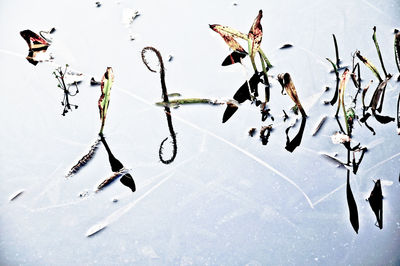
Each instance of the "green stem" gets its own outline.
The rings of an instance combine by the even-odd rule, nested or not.
[[[347,119],[347,115],[345,106],[343,97],[342,100],[342,106],[344,114],[346,128],[347,134],[350,138],[350,130]]]
[[[254,55],[252,51],[252,44],[250,38],[248,41],[248,46],[249,54],[253,68],[254,71],[257,72],[257,69],[254,58]]]
[[[261,48],[259,48],[259,52],[266,63],[268,68],[271,68],[272,66],[272,65],[264,53]]]
[[[328,58],[325,59],[328,60],[331,64],[333,68],[335,73],[338,80],[340,80],[339,73],[337,67],[338,66],[334,63]]]
[[[190,104],[202,103],[211,104],[223,104],[221,103],[217,103],[211,100],[212,99],[196,98],[187,98],[185,99],[180,99],[172,100],[168,102],[156,102],[156,105],[161,106],[171,105]]]
[[[261,53],[259,53],[260,57],[260,59],[263,71],[266,77],[267,77],[268,73],[267,69],[266,69],[264,61],[262,57]]]

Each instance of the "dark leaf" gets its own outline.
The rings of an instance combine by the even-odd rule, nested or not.
[[[378,179],[375,183],[374,187],[368,199],[370,205],[376,217],[378,226],[381,230],[383,227],[383,199],[381,185],[380,179]]]
[[[245,58],[247,54],[244,50],[244,52],[239,52],[235,51],[233,52],[225,58],[222,64],[222,66],[227,66],[236,63],[241,63],[241,59]]]
[[[291,126],[287,128],[285,132],[286,134],[287,142],[286,140],[286,145],[285,149],[289,151],[289,152],[293,152],[301,143],[302,138],[306,123],[306,117],[304,116],[303,115],[301,125],[299,131],[295,137],[290,141],[288,133],[291,127]]]
[[[113,172],[118,172],[124,168],[123,164],[117,159],[115,158],[110,149],[103,135],[100,135],[100,138],[106,149],[109,157],[109,161],[111,168]]]
[[[136,190],[136,188],[135,183],[132,177],[128,172],[126,175],[125,173],[125,175],[121,177],[120,182],[124,185],[128,187],[133,191],[131,192],[135,192]]]
[[[387,124],[387,123],[395,121],[395,118],[388,116],[383,116],[376,114],[373,110],[373,114],[377,121],[382,124]]]
[[[256,98],[258,95],[258,85],[261,81],[262,72],[255,72],[252,77],[251,77],[249,81],[250,87],[251,92],[255,94],[254,95]]]
[[[359,228],[358,211],[356,203],[350,186],[350,172],[348,169],[347,174],[347,183],[346,190],[347,200],[349,211],[349,216],[352,226],[356,233],[358,233]]]
[[[339,57],[338,47],[336,38],[335,34],[331,34],[333,35],[334,44],[335,48],[336,60],[336,64],[339,69],[340,60],[341,61]]]
[[[238,90],[232,98],[240,103],[242,103],[247,100],[251,100],[251,98],[249,90],[248,82],[246,81]]]
[[[293,45],[291,44],[284,44],[284,45],[279,48],[281,49],[285,49],[293,47]]]
[[[365,114],[360,120],[361,123],[365,123],[367,120],[371,115],[370,113],[365,113]]]
[[[223,115],[223,118],[222,123],[224,123],[229,120],[232,115],[237,111],[238,107],[238,106],[233,103],[227,103],[227,107]]]

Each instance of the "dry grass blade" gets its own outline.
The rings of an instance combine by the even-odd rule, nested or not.
[[[379,80],[379,82],[381,82],[383,81],[378,71],[374,65],[366,58],[361,55],[359,50],[358,52],[357,50],[356,55],[369,69],[370,69]]]
[[[364,89],[363,88],[362,95],[362,100],[363,108],[366,109],[367,107],[365,105],[365,97],[366,93],[368,90],[370,86],[373,82],[373,80],[370,80],[370,81]]]
[[[91,147],[88,153],[81,158],[78,162],[78,163],[73,166],[70,170],[66,176],[67,179],[69,177],[76,173],[91,160],[94,156],[100,142],[100,138],[98,138],[94,144]]]
[[[381,114],[384,97],[385,92],[387,85],[388,82],[391,77],[391,75],[390,75],[386,77],[385,80],[380,83],[375,91],[373,95],[369,106],[370,106],[373,111],[377,111]],[[380,99],[380,105],[378,108],[378,103]]]
[[[114,172],[111,176],[107,178],[102,182],[98,185],[96,192],[99,192],[101,190],[126,173],[128,171],[125,169],[121,169],[120,171],[116,172]]]

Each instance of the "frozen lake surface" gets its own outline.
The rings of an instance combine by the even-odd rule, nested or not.
[[[98,8],[94,1],[0,1],[0,70],[2,82],[0,176],[0,264],[5,265],[275,265],[400,265],[400,227],[400,145],[396,121],[381,125],[372,116],[367,123],[376,131],[375,135],[362,123],[355,121],[351,146],[359,144],[367,149],[356,175],[350,170],[350,184],[358,210],[359,230],[357,235],[350,222],[346,191],[347,168],[329,160],[322,153],[330,155],[343,162],[347,160],[347,151],[344,145],[332,143],[331,136],[340,130],[335,118],[336,106],[323,104],[333,98],[337,79],[327,58],[336,60],[332,34],[336,34],[342,66],[352,66],[352,55],[357,49],[383,73],[372,38],[374,25],[387,72],[394,74],[387,84],[382,114],[395,117],[400,88],[393,46],[395,28],[399,29],[400,2],[393,0],[376,3],[370,0],[337,1],[103,1]],[[261,120],[260,109],[246,100],[226,123],[221,123],[226,105],[193,104],[169,109],[176,138],[177,152],[172,163],[164,164],[159,159],[159,146],[166,137],[162,156],[171,157],[173,147],[164,108],[154,104],[162,100],[159,74],[150,72],[142,62],[141,51],[145,46],[153,46],[161,52],[166,70],[166,84],[169,93],[179,93],[185,98],[231,99],[240,86],[252,76],[253,68],[247,56],[240,65],[221,66],[222,61],[231,52],[220,36],[209,28],[209,24],[228,25],[247,34],[259,9],[263,10],[263,38],[261,46],[274,67],[269,71],[271,87],[269,110],[274,119]],[[104,132],[108,145],[114,156],[128,169],[136,184],[135,193],[117,181],[96,193],[96,186],[113,174],[105,146],[100,144],[93,159],[76,174],[66,180],[65,175],[96,140],[100,124],[97,104],[101,87],[90,85],[91,76],[100,81],[107,67],[112,67],[115,77]],[[286,150],[286,128],[295,123],[288,133],[291,140],[300,129],[301,118],[290,110],[294,102],[282,93],[277,74],[289,72],[307,116],[301,143],[292,153]],[[69,100],[80,107],[61,116],[63,95],[52,72],[66,63],[75,71],[83,74],[78,94]],[[28,48],[19,31],[28,29],[38,33],[55,27],[47,53],[55,59],[34,66],[27,61]],[[375,226],[376,218],[367,200],[377,179],[382,179],[383,209],[383,230]],[[360,62],[363,89],[372,78],[373,82],[365,97],[368,104],[379,80]],[[259,135],[261,127],[272,124],[268,145],[262,145]],[[349,107],[356,90],[351,79],[347,85],[345,100]],[[130,21],[125,21],[132,8],[141,14]],[[316,135],[312,135],[317,124],[326,115],[326,120]],[[362,104],[358,100],[355,112],[362,117]],[[247,132],[252,128],[258,129],[253,138]],[[278,49],[285,44],[292,44],[290,49]],[[290,117],[284,120],[283,109]],[[343,112],[338,116],[343,125]],[[262,99],[264,89],[259,88]]]

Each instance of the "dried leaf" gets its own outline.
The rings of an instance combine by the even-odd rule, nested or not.
[[[291,77],[289,73],[283,73],[278,75],[278,80],[283,88],[285,89],[287,93],[290,97],[295,103],[300,111],[303,117],[305,117],[307,116],[302,106],[298,97],[296,89],[292,81]]]
[[[231,49],[232,49],[239,52],[246,53],[242,46],[234,39],[236,37],[241,38],[247,40],[248,38],[246,35],[234,29],[227,26],[223,26],[218,24],[212,24],[214,25],[209,25],[211,29],[220,34],[221,36]]]
[[[29,49],[28,54],[26,58],[31,64],[36,65],[38,64],[39,60],[36,60],[37,53],[40,52],[45,52],[50,45],[50,43],[46,41],[46,40],[30,30],[25,30],[20,32],[20,34],[27,44]]]
[[[262,31],[261,19],[263,14],[262,15],[262,10],[259,10],[259,13],[255,19],[252,25],[248,34],[249,42],[249,49],[250,57],[254,59],[255,55],[258,51],[259,50],[262,39],[263,32]]]

